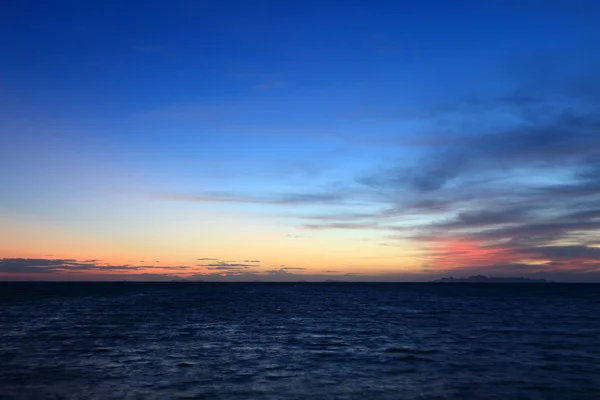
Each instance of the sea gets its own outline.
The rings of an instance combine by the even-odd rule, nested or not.
[[[0,399],[412,399],[600,399],[600,284],[337,283],[211,283],[201,282],[137,283],[133,282],[91,283],[0,282]]]

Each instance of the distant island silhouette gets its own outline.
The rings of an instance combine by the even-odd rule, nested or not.
[[[451,277],[438,279],[431,282],[440,283],[549,283],[549,281],[542,279],[533,279],[521,277],[488,277],[481,275],[475,276],[470,276],[466,278],[457,278]]]

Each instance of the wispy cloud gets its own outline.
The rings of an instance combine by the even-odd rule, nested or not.
[[[248,196],[241,194],[218,192],[208,192],[210,193],[194,194],[156,193],[152,194],[151,197],[159,200],[168,201],[176,201],[206,203],[236,203],[255,204],[278,205],[284,206],[289,205],[333,204],[338,204],[343,203],[346,199],[342,194],[330,193],[294,193],[268,196],[258,197]]]
[[[301,227],[306,229],[317,230],[325,230],[336,229],[347,230],[388,229],[388,228],[380,226],[376,223],[368,222],[335,222],[331,223],[311,224],[306,224]]]

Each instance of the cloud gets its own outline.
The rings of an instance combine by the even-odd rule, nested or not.
[[[458,229],[480,227],[489,227],[498,225],[519,223],[530,217],[534,210],[531,205],[519,205],[500,210],[481,210],[460,212],[452,219],[445,221],[441,221],[434,224],[437,228],[447,228]]]
[[[204,264],[197,264],[197,266],[214,267],[225,267],[246,268],[257,267],[260,261],[246,261],[243,263],[238,263],[234,261],[217,261],[219,262]]]
[[[577,80],[577,85],[552,84],[537,86],[522,82],[516,89],[489,96],[470,96],[442,106],[428,107],[410,115],[430,132],[419,136],[391,138],[398,150],[398,159],[392,162],[381,162],[378,166],[354,177],[353,181],[312,193],[279,193],[260,195],[231,192],[203,192],[195,194],[157,193],[152,196],[167,201],[175,201],[255,204],[289,207],[299,222],[296,227],[311,230],[381,231],[387,247],[411,240],[422,253],[428,273],[478,271],[497,274],[515,271],[531,274],[584,274],[589,279],[597,254],[598,234],[600,227],[600,87],[597,72]],[[229,271],[238,278],[259,278],[264,275],[251,275],[239,270],[250,267],[250,260],[239,263],[214,263],[205,266]],[[305,211],[295,212],[301,205],[319,205],[319,215],[307,215]],[[289,274],[289,269],[271,269],[272,274]]]
[[[45,259],[36,259],[14,258],[4,258],[0,260],[0,272],[11,273],[54,273],[63,268],[63,266],[70,267],[74,266],[74,260],[54,259],[55,260]],[[87,264],[83,264],[83,269],[87,269]]]
[[[499,269],[537,271],[543,263],[547,268],[569,268],[575,273],[581,273],[595,256],[594,239],[600,229],[600,155],[600,96],[570,97],[566,94],[531,93],[515,91],[487,100],[472,98],[444,110],[433,110],[427,118],[447,122],[448,128],[411,144],[418,145],[421,156],[408,163],[404,160],[394,165],[382,165],[373,172],[359,176],[342,191],[337,186],[328,191],[313,193],[288,193],[256,196],[229,192],[206,192],[198,194],[155,194],[157,198],[173,201],[240,203],[280,206],[321,205],[325,211],[318,215],[297,214],[300,228],[312,230],[337,230],[380,231],[390,239],[412,240],[425,255],[428,270],[443,271],[452,266],[468,269],[487,264],[494,273]],[[251,267],[247,259],[242,265],[237,263],[205,265],[209,267]],[[357,210],[346,207],[360,204],[368,207]],[[567,258],[568,264],[556,264]],[[385,240],[388,247],[395,243]]]
[[[301,226],[306,229],[317,230],[331,229],[354,230],[379,229],[388,229],[385,227],[381,227],[379,224],[370,222],[333,222],[335,223],[312,224],[306,224]]]
[[[202,261],[218,261],[218,259],[216,258],[198,258],[195,260]]]
[[[600,229],[600,222],[587,221],[579,222],[549,221],[551,222],[544,222],[525,224],[513,227],[485,230],[473,233],[471,236],[482,239],[507,239],[518,240],[524,243],[546,242],[576,235],[582,232],[589,231],[594,231]]]
[[[88,273],[118,271],[129,272],[133,272],[141,270],[156,269],[183,271],[189,269],[189,266],[146,266],[98,264],[93,260],[89,260],[81,262],[73,259],[46,259],[24,258],[2,258],[0,261],[0,273],[19,274],[58,274],[72,272],[84,272]]]
[[[441,108],[432,108],[411,116],[430,128],[433,133],[414,140],[398,140],[397,146],[416,146],[414,161],[382,165],[370,173],[356,177],[356,182],[382,195],[389,203],[387,209],[368,215],[331,213],[321,218],[319,223],[310,222],[306,227],[314,229],[379,229],[393,232],[387,239],[411,240],[425,255],[430,270],[443,271],[453,267],[462,269],[477,268],[494,272],[518,270],[549,274],[557,269],[565,273],[589,275],[592,261],[597,259],[598,234],[600,230],[600,119],[600,87],[597,83],[597,72],[587,76],[589,85],[578,83],[579,92],[562,85],[546,85],[532,89],[523,84],[523,89],[490,98],[472,97]]]
[[[333,204],[339,204],[344,202],[345,198],[342,194],[332,193],[292,193],[260,197],[255,197],[232,193],[220,192],[208,192],[201,194],[193,195],[187,194],[155,193],[150,196],[156,199],[166,201],[177,201],[207,203],[234,203],[255,204],[278,205],[284,206],[289,205]]]
[[[242,273],[254,268],[260,267],[260,260],[245,260],[241,263],[233,261],[219,261],[216,259],[207,259],[205,260],[218,261],[204,264],[197,264],[198,267],[203,267],[207,270],[214,271],[219,271],[219,273],[233,274],[237,274]]]
[[[402,139],[397,141],[398,147],[419,146],[422,156],[412,165],[401,164],[387,168],[362,178],[363,183],[383,187],[401,187],[422,192],[437,191],[469,176],[501,172],[505,174],[519,173],[524,168],[553,169],[578,167],[589,157],[598,158],[600,139],[600,90],[598,68],[590,68],[589,72],[572,75],[565,72],[555,72],[556,76],[547,79],[543,85],[537,84],[538,77],[530,77],[531,82],[516,82],[516,89],[490,96],[474,95],[461,99],[455,99],[442,106],[436,105],[425,107],[412,115],[401,115],[403,119],[412,118],[427,128],[428,133],[420,133],[417,139]],[[557,62],[556,71],[561,69]]]
[[[536,255],[543,258],[558,259],[568,259],[573,260],[573,259],[600,260],[600,248],[596,247],[583,246],[579,245],[573,245],[569,246],[550,246],[534,247],[519,250],[524,253]]]
[[[281,269],[270,270],[266,270],[265,272],[270,275],[294,275],[282,267]]]
[[[460,137],[436,146],[424,155],[416,166],[393,168],[362,178],[361,182],[368,185],[380,187],[402,187],[423,192],[437,191],[457,179],[471,175],[501,171],[511,173],[523,167],[544,169],[571,168],[573,164],[585,163],[585,158],[599,155],[600,137],[597,132],[600,127],[600,118],[597,113],[600,109],[593,112],[585,112],[577,113],[565,105],[565,109],[555,115],[536,116],[537,123],[525,120],[513,127],[502,128],[497,132],[486,133],[482,132],[464,137]]]

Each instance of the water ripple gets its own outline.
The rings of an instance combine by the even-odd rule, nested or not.
[[[600,399],[600,305],[597,296],[599,285],[524,285],[330,284],[67,284],[1,283],[0,296],[0,399],[153,399],[176,398],[237,399],[544,399]]]

